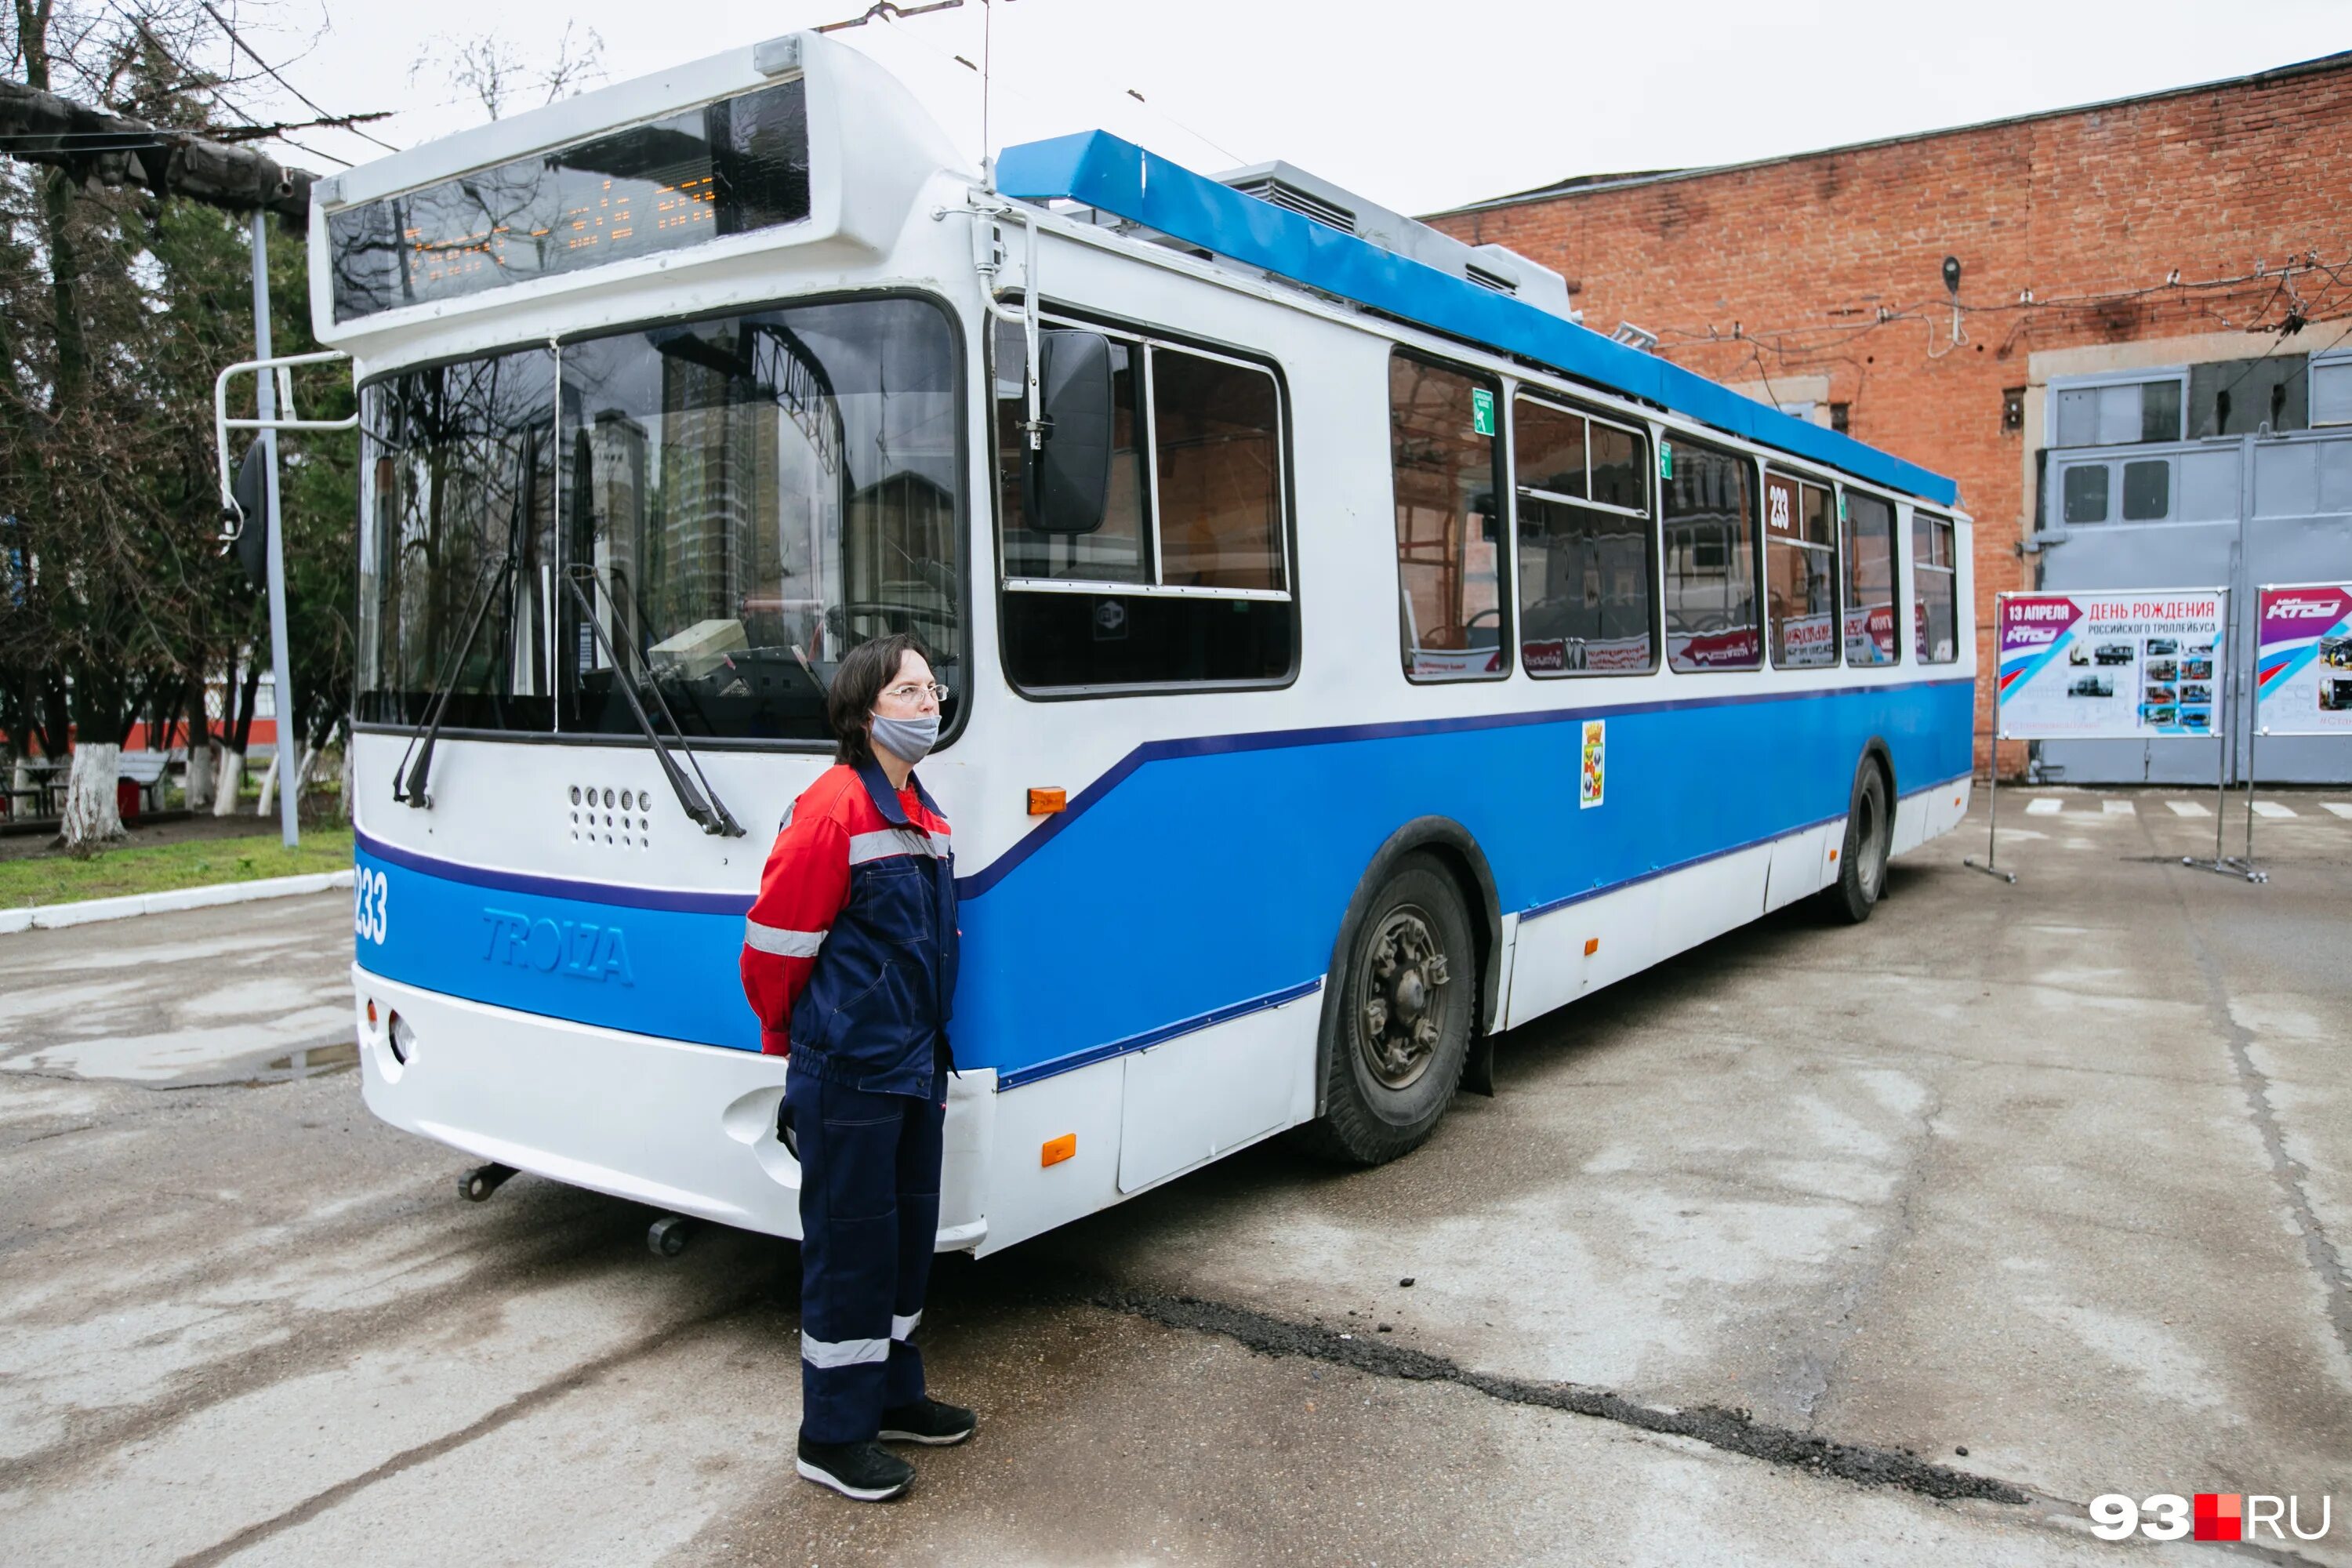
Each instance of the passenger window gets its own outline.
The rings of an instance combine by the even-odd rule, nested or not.
[[[1766,589],[1772,661],[1776,668],[1810,668],[1834,665],[1840,660],[1835,594],[1835,557],[1831,490],[1780,474],[1769,474],[1766,480]]]
[[[1113,337],[1114,455],[1104,521],[1095,532],[1080,535],[1039,533],[1022,526],[1023,453],[1026,445],[1025,344],[1020,328],[996,322],[995,396],[998,405],[997,436],[1004,536],[1005,573],[1010,577],[1091,582],[1147,582],[1150,577],[1150,550],[1143,446],[1141,346]]]
[[[1647,437],[1535,399],[1522,397],[1514,405],[1514,453],[1521,661],[1531,675],[1647,672],[1658,665],[1652,586],[1655,574],[1654,536],[1646,510]],[[1601,499],[1636,496],[1634,504]]]
[[[1898,661],[1897,593],[1894,507],[1879,498],[1847,491],[1843,497],[1842,542],[1844,565],[1843,643],[1846,663],[1857,666],[1890,665]]]
[[[1915,512],[1913,521],[1916,644],[1918,661],[1927,665],[1958,661],[1955,532],[1951,521]]]
[[[1664,591],[1664,614],[1667,658],[1672,668],[1689,671],[1758,668],[1762,652],[1757,612],[1755,468],[1747,458],[1677,437],[1662,449],[1659,462]]]
[[[1161,537],[1161,583],[1190,586],[1276,590],[1285,588],[1280,520],[1279,441],[1275,380],[1261,370],[1157,347],[1151,351],[1151,397]]]
[[[1507,671],[1507,628],[1499,580],[1499,454],[1496,388],[1492,381],[1398,353],[1391,360],[1391,447],[1403,669],[1410,679],[1429,680],[1499,677]]]
[[[1020,330],[999,322],[992,336],[1001,529],[1003,544],[1003,637],[1007,675],[1022,689],[1102,690],[1199,684],[1267,684],[1286,679],[1294,668],[1297,618],[1287,567],[1279,386],[1269,372],[1113,333],[1115,459],[1106,521],[1090,535],[1046,536],[1022,527],[1022,476],[1026,412],[1025,345]]]

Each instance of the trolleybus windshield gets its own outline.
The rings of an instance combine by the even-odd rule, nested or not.
[[[499,596],[457,668],[447,727],[634,737],[640,732],[617,682],[655,682],[688,738],[824,742],[824,684],[848,649],[871,637],[908,630],[933,648],[953,723],[963,640],[957,353],[950,319],[932,303],[867,298],[635,330],[542,349],[393,374],[364,388],[360,709],[363,721],[414,724],[486,588]],[[563,573],[582,576],[605,636],[600,639],[562,583]]]

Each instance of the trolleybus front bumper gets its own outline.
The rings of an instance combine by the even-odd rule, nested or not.
[[[775,1132],[787,1064],[780,1058],[613,1030],[474,1002],[385,979],[355,963],[352,972],[364,1100],[372,1113],[390,1124],[516,1170],[718,1223],[797,1239],[800,1169]],[[982,1203],[995,1074],[982,1069],[954,1075],[950,1083],[938,1249],[973,1249],[987,1237]],[[404,1025],[395,1046],[393,1018]]]

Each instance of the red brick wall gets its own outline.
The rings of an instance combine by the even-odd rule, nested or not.
[[[1990,595],[2032,583],[2018,547],[2033,517],[2019,434],[2001,431],[2003,389],[2027,384],[2027,355],[2041,350],[2278,325],[2299,297],[2312,320],[2352,315],[2352,293],[2326,271],[2303,271],[2283,289],[2277,269],[2311,253],[2352,282],[2346,171],[2352,170],[2352,61],[2336,60],[2199,90],[1677,179],[1566,195],[1433,220],[1469,242],[1498,242],[1561,270],[1588,324],[1606,333],[1622,319],[1661,334],[1660,353],[1722,381],[1826,374],[1857,437],[1956,479],[1974,521],[1980,668],[1990,669]],[[1948,253],[1962,261],[1963,342],[1955,348],[1940,265]],[[1990,733],[1990,683],[1979,683],[1979,735]],[[2022,748],[2003,748],[2003,773],[2022,765]],[[2281,341],[2250,334],[2250,357]]]

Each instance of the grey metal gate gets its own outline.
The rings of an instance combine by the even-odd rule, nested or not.
[[[2261,584],[2352,580],[2352,428],[2142,445],[2053,449],[2048,455],[2042,498],[2039,585],[2051,591],[2228,586],[2234,640],[2226,695],[2231,782],[2246,777],[2254,635],[2253,592]],[[2185,740],[2046,742],[2038,743],[2036,765],[2044,778],[2071,783],[2213,784],[2222,741]],[[2259,742],[2252,761],[2263,783],[2352,783],[2352,737],[2274,737]]]

